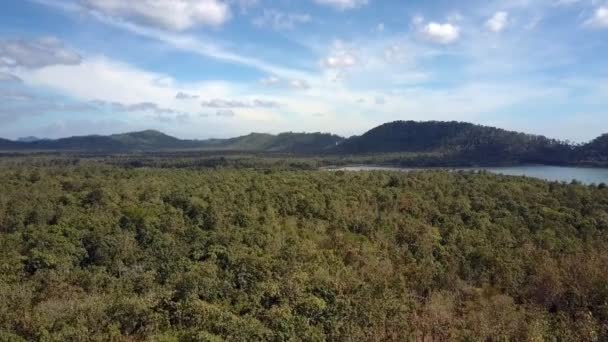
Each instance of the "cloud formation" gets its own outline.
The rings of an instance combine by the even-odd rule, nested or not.
[[[190,100],[197,99],[200,97],[197,95],[193,95],[182,92],[178,92],[175,97],[176,99],[181,100]]]
[[[497,33],[502,31],[507,27],[509,20],[509,15],[508,13],[503,11],[499,11],[494,14],[486,23],[486,28],[491,31]]]
[[[458,40],[460,36],[460,27],[454,24],[450,23],[444,23],[430,22],[425,25],[421,27],[420,32],[423,38],[427,40],[435,43],[444,44],[449,44],[454,42]]]
[[[237,114],[232,110],[228,109],[220,109],[216,111],[216,116],[223,117],[233,117]]]
[[[108,15],[139,21],[152,26],[174,31],[182,31],[199,26],[218,26],[223,24],[230,19],[231,15],[230,7],[225,2],[218,0],[142,0],[133,1],[117,0],[85,0],[85,5],[93,9]]]
[[[307,14],[295,13],[286,13],[276,10],[269,9],[271,10],[266,9],[261,16],[256,17],[252,22],[255,25],[259,27],[269,27],[277,31],[290,30],[294,29],[298,24],[303,24],[308,23],[312,20],[311,16]]]
[[[320,65],[325,68],[330,69],[346,69],[351,68],[355,66],[359,63],[356,53],[355,49],[354,49],[343,42],[338,40],[332,44],[331,52],[324,58],[320,61]]]
[[[54,65],[76,65],[81,63],[82,59],[78,53],[65,47],[63,43],[58,39],[53,37],[47,37],[43,38],[30,40],[21,39],[7,40],[0,40],[0,67],[36,69]]]
[[[99,100],[94,100],[89,103],[103,109],[108,110],[112,112],[120,112],[124,113],[131,112],[150,112],[161,115],[164,114],[171,114],[180,115],[185,113],[174,109],[160,107],[160,106],[154,103],[150,102],[145,102],[130,104],[124,104],[119,102],[115,102]]]
[[[346,10],[358,8],[368,4],[368,0],[314,0],[317,4],[329,6],[339,10]]]
[[[589,19],[586,21],[586,25],[591,27],[598,28],[608,28],[608,6],[601,6],[595,10],[593,16]]]
[[[205,108],[277,108],[281,106],[278,102],[256,99],[249,101],[245,101],[225,99],[213,99],[211,100],[202,102],[201,106]]]
[[[268,76],[268,77],[261,79],[260,83],[266,86],[273,87],[287,88],[294,89],[310,89],[310,84],[306,80],[298,79],[283,79],[276,76]]]

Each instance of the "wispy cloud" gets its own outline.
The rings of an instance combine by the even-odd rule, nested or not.
[[[176,99],[181,100],[192,100],[197,99],[200,97],[197,95],[193,95],[182,92],[178,92],[175,97]]]
[[[329,6],[341,10],[346,10],[358,8],[368,4],[369,0],[314,0],[317,4]]]
[[[119,0],[84,0],[85,6],[105,14],[133,20],[137,20],[150,25],[176,31],[183,31],[198,26],[218,26],[229,20],[231,16],[230,8],[225,2],[218,0],[174,0],[168,1],[146,0],[129,1]]]
[[[227,99],[214,99],[210,100],[201,102],[201,106],[207,108],[277,108],[282,106],[279,103],[272,101],[267,100],[255,99],[248,101],[235,100]]]
[[[81,56],[76,52],[65,47],[63,43],[58,39],[54,37],[45,37],[37,39],[6,39],[0,40],[0,67],[17,68],[40,68],[51,65],[72,65],[81,63]]]
[[[591,27],[605,29],[603,28],[608,28],[608,6],[601,6],[596,9],[593,13],[592,17],[588,19],[585,23],[586,25]]]
[[[185,51],[221,61],[242,65],[266,72],[292,78],[303,79],[307,79],[312,78],[310,74],[300,70],[278,66],[256,58],[243,55],[233,52],[215,43],[202,39],[200,35],[196,36],[185,34],[168,32],[165,30],[160,30],[152,27],[140,25],[136,23],[117,19],[95,10],[91,10],[75,3],[67,2],[60,0],[28,0],[39,4],[74,13],[78,15],[86,14],[105,24],[124,30],[137,35],[158,41],[179,50]]]
[[[289,30],[293,30],[297,25],[311,22],[312,18],[310,15],[301,13],[286,13],[281,11],[270,9],[265,9],[263,13],[259,16],[252,20],[253,24],[259,27],[269,27],[275,30],[280,31]]]

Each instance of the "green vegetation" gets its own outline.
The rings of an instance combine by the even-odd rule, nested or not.
[[[4,159],[0,166],[0,341],[298,341],[458,341],[608,341],[608,188],[549,182],[481,173],[419,172],[414,173],[293,171],[298,162],[246,161],[257,169],[242,169],[235,158],[227,157],[210,169],[134,168],[106,164],[106,160],[48,159]],[[161,158],[142,161],[142,166],[160,166]]]
[[[587,144],[580,147],[579,159],[581,163],[594,164],[608,165],[608,134],[604,134]]]
[[[428,153],[432,152],[441,154],[441,162],[448,164],[458,164],[462,165],[477,164],[520,164],[530,163],[553,164],[565,164],[576,161],[576,147],[567,143],[539,136],[508,131],[496,128],[457,122],[428,122],[399,121],[385,124],[373,129],[359,137],[352,137],[337,148],[342,153],[354,154],[369,153],[386,153],[405,152]]]
[[[316,156],[325,160],[331,159],[339,163],[344,160],[354,160],[360,163],[379,163],[406,166],[449,166],[534,164],[608,166],[608,136],[603,136],[585,145],[577,145],[544,137],[508,131],[496,128],[457,122],[429,122],[397,121],[379,126],[362,135],[345,139],[338,136],[324,133],[284,133],[276,135],[255,133],[230,139],[182,140],[152,130],[107,136],[94,136],[74,137],[55,140],[41,140],[26,142],[16,142],[0,139],[0,152],[42,152],[103,153],[107,154],[143,152],[152,153],[165,152],[234,153],[294,155],[302,157]]]
[[[243,151],[301,153],[321,152],[335,146],[344,139],[334,135],[319,133],[284,133],[277,135],[255,133],[245,136],[229,139],[191,140],[181,140],[153,130],[136,132],[106,136],[89,136],[73,137],[54,140],[40,140],[28,142],[17,142],[0,139],[0,151],[60,151],[83,152],[100,152],[113,153],[143,151],[168,151],[188,150]]]
[[[302,153],[321,153],[334,147],[345,139],[334,135],[319,133],[293,133],[282,133],[277,135],[253,133],[245,136],[229,139],[219,139],[208,141],[204,148],[208,150],[250,151],[267,152]]]

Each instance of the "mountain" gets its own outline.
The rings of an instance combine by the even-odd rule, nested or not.
[[[301,153],[307,153],[323,151],[334,146],[344,139],[334,135],[319,133],[285,133],[276,135],[253,133],[249,135],[230,139],[190,140],[182,140],[154,130],[135,132],[106,136],[96,135],[72,137],[53,140],[39,140],[28,142],[4,140],[0,140],[0,150],[7,151],[69,151],[92,152],[124,152],[147,151],[194,150],[243,151]]]
[[[577,148],[577,154],[579,162],[582,163],[597,164],[608,165],[608,134],[604,134],[590,142],[581,146]]]
[[[169,136],[157,131],[148,130],[146,131],[106,136],[94,135],[64,138],[55,140],[40,140],[27,143],[21,142],[18,148],[22,150],[34,150],[73,151],[104,152],[109,151],[115,152],[124,151],[152,150],[176,148],[186,148],[187,144],[178,139]]]
[[[255,151],[278,152],[301,153],[314,153],[328,151],[343,141],[344,138],[334,135],[322,133],[296,133],[290,132],[276,135],[253,133],[248,135],[230,139],[209,141],[208,149],[217,149],[237,151]]]
[[[360,136],[351,137],[335,148],[336,152],[344,154],[385,153],[405,152],[414,153],[436,153],[454,158],[460,158],[477,161],[497,162],[501,161],[518,162],[544,162],[559,163],[569,158],[572,147],[559,141],[540,136],[509,131],[497,128],[461,122],[444,122],[430,121],[426,122],[404,121],[396,121],[379,126]]]
[[[0,150],[11,150],[18,149],[20,145],[18,142],[13,141],[5,139],[0,138]]]
[[[22,137],[17,139],[16,141],[19,142],[33,142],[43,140],[47,140],[49,139],[40,138],[33,136],[29,136],[27,137]]]

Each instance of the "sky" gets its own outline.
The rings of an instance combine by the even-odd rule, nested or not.
[[[608,131],[608,0],[273,0],[4,0],[0,2],[0,137],[13,139],[26,136],[53,138],[76,135],[107,134],[153,129],[183,138],[225,138],[256,132],[329,132],[345,136],[358,135],[382,123],[398,120],[464,121],[584,143]]]

